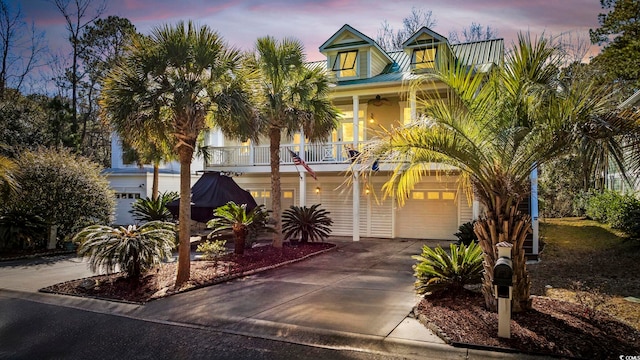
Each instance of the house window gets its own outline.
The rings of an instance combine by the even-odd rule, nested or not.
[[[414,49],[413,51],[411,64],[414,66],[414,69],[430,69],[434,68],[436,55],[436,48],[435,47],[431,48]]]
[[[292,199],[293,197],[293,191],[283,191],[283,198],[288,199]]]
[[[424,200],[424,192],[420,191],[413,191],[412,194],[412,199],[417,200]]]
[[[358,51],[354,50],[352,51],[347,51],[338,53],[335,61],[332,70],[338,72],[338,77],[353,77],[357,76],[357,57]]]
[[[430,191],[428,192],[427,193],[427,198],[430,200],[436,200],[440,199],[440,193],[438,192],[434,192]]]
[[[442,199],[445,200],[454,200],[455,198],[455,193],[453,192],[443,192],[442,195]]]

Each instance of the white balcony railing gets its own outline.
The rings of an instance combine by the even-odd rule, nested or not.
[[[204,167],[215,167],[252,166],[269,165],[270,157],[270,151],[268,143],[267,145],[251,146],[240,146],[208,147],[210,158]],[[337,142],[333,143],[318,143],[306,144],[304,148],[304,154],[300,154],[300,144],[285,144],[280,146],[280,164],[293,164],[292,156],[288,150],[295,152],[308,164],[330,164],[343,163],[347,162],[350,158],[345,146],[351,146],[352,142]]]

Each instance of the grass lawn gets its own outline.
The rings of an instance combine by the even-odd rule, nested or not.
[[[640,298],[640,241],[628,240],[622,234],[594,221],[577,218],[562,218],[541,220],[540,233],[544,246],[540,263],[528,266],[532,283],[532,294],[585,304],[590,307],[606,312],[640,330],[640,303],[624,300],[628,297]]]

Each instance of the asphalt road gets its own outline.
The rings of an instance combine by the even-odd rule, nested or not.
[[[218,332],[207,329],[187,327],[157,323],[46,304],[20,299],[0,297],[0,359],[210,359],[382,359],[400,359],[400,357],[346,350],[328,349]]]

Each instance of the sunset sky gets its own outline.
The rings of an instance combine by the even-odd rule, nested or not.
[[[491,26],[510,46],[518,31],[527,31],[537,35],[543,32],[555,35],[570,31],[588,37],[588,29],[598,27],[597,15],[603,11],[598,0],[481,0],[416,1],[400,0],[387,1],[371,0],[278,0],[272,1],[248,0],[223,1],[219,0],[110,0],[105,15],[116,15],[131,20],[139,32],[146,33],[153,27],[165,23],[174,23],[179,20],[193,20],[199,24],[207,24],[222,35],[228,43],[242,49],[251,49],[256,39],[261,36],[270,35],[280,38],[290,36],[297,38],[304,43],[308,60],[321,60],[322,56],[317,48],[343,25],[348,24],[374,39],[381,24],[386,19],[394,29],[402,28],[402,19],[410,14],[413,7],[431,10],[438,21],[433,30],[447,37],[452,30],[459,31],[474,22]],[[46,33],[50,49],[64,53],[68,46],[63,17],[49,0],[17,0],[28,22],[33,22],[38,29]]]

